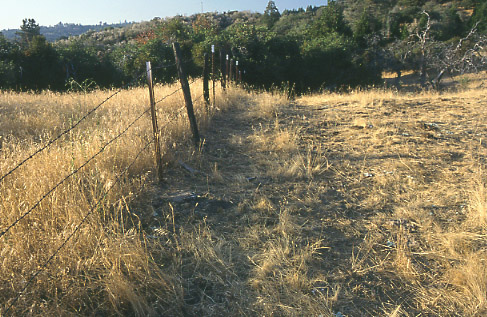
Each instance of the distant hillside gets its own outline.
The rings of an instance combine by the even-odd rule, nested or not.
[[[78,36],[91,30],[94,31],[101,31],[106,29],[119,28],[129,25],[133,24],[133,22],[125,22],[123,23],[113,24],[101,23],[97,25],[85,25],[69,23],[63,23],[61,22],[53,26],[42,26],[40,31],[42,35],[44,35],[49,42],[54,42],[57,40],[70,37],[71,36]],[[20,29],[11,29],[7,30],[3,30],[1,31],[7,39],[11,40],[15,39],[17,33]]]

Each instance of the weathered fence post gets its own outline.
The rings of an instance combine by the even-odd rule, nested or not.
[[[158,172],[158,177],[160,182],[164,181],[163,180],[163,173],[162,158],[160,146],[159,132],[156,114],[155,103],[154,91],[152,73],[151,64],[150,62],[146,62],[147,75],[147,79],[149,88],[150,101],[152,124],[153,128],[155,151],[155,159]]]
[[[235,81],[237,84],[238,86],[239,82],[239,62],[237,59],[236,63],[235,76]]]
[[[209,69],[208,65],[209,61],[207,52],[204,55],[204,59],[203,78],[203,93],[207,111],[208,111],[210,103],[209,86]]]
[[[182,61],[181,56],[179,43],[173,43],[173,47],[179,78],[183,92],[184,97],[191,130],[192,131],[194,144],[196,148],[199,148],[200,142],[200,138],[197,126],[196,118],[195,118],[192,100],[190,90],[189,84],[186,77],[184,70]]]
[[[212,56],[212,76],[213,80],[212,84],[213,92],[213,102],[214,106],[216,102],[215,95],[216,91],[215,86],[216,77],[215,64],[214,60],[215,58],[215,45],[213,45],[211,46]]]
[[[220,62],[221,82],[221,85],[223,90],[227,89],[226,88],[225,76],[226,76],[225,72],[224,61],[223,57],[224,55],[222,50],[220,50],[219,54],[220,60],[219,58]]]
[[[230,55],[226,54],[226,69],[227,81],[230,85],[230,76],[229,61],[229,56]]]
[[[234,58],[230,59],[229,76],[229,80],[231,83],[234,79],[233,78],[233,59]]]

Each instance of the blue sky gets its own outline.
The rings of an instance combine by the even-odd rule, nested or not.
[[[186,15],[201,12],[202,2],[204,11],[216,11],[221,12],[233,10],[249,10],[255,12],[263,12],[269,0],[179,0],[82,0],[24,0],[20,1],[10,0],[0,0],[0,30],[17,28],[21,25],[24,18],[34,18],[40,25],[47,26],[56,24],[60,22],[67,23],[96,24],[101,21],[109,23],[117,23],[121,21],[146,21],[156,17],[169,17],[179,14]],[[310,5],[317,6],[326,4],[326,0],[275,0],[276,5],[281,12],[285,9],[304,7]]]

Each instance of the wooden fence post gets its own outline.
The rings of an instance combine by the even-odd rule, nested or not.
[[[230,59],[229,76],[229,82],[232,82],[234,80],[233,77],[233,59],[234,58]]]
[[[219,55],[220,59],[220,63],[221,81],[222,89],[225,90],[226,88],[225,76],[226,76],[225,72],[224,61],[223,57],[224,55],[222,50],[220,50]]]
[[[229,61],[229,56],[230,55],[226,54],[226,72],[225,72],[227,76],[227,81],[230,85],[230,76]]]
[[[209,69],[208,65],[209,61],[207,52],[204,55],[204,59],[203,78],[203,93],[207,111],[208,111],[210,103],[209,86]]]
[[[163,173],[162,158],[160,146],[159,132],[156,114],[154,93],[152,73],[151,66],[151,62],[146,62],[147,75],[147,79],[149,88],[150,101],[152,124],[153,128],[155,151],[155,159],[158,172],[158,177],[160,182],[164,181],[163,180]]]
[[[178,71],[179,78],[183,92],[184,97],[191,130],[192,130],[194,145],[198,150],[200,143],[200,138],[197,126],[196,118],[195,118],[193,106],[189,84],[187,80],[184,70],[182,61],[181,57],[180,48],[178,41],[173,43],[173,48]]]
[[[235,80],[238,86],[239,83],[239,62],[237,59],[236,64],[235,76]]]
[[[216,78],[215,63],[214,58],[215,60],[215,45],[213,45],[211,46],[212,56],[212,76],[213,80],[212,84],[213,92],[213,102],[214,106],[216,102],[216,97],[215,99],[216,93],[215,84]]]

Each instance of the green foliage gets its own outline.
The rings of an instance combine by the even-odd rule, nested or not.
[[[425,4],[426,0],[401,0],[397,1],[397,3],[398,6],[409,7],[420,7]]]
[[[319,17],[315,21],[311,26],[308,32],[308,37],[315,38],[325,36],[330,33],[346,34],[350,36],[351,32],[350,29],[346,23],[343,12],[343,7],[335,1],[330,1],[324,9]]]
[[[452,5],[451,7],[447,9],[443,16],[441,18],[441,22],[439,31],[436,38],[441,41],[446,41],[454,37],[461,36],[464,32],[465,27],[464,26],[457,11],[457,8]]]
[[[272,1],[269,1],[263,15],[262,16],[262,20],[263,24],[267,26],[269,29],[272,28],[275,23],[280,19],[281,15],[278,9],[275,4],[275,2],[271,0]]]
[[[183,22],[181,18],[176,17],[170,20],[164,22],[160,27],[157,32],[162,39],[167,42],[187,42],[190,38],[190,27]]]
[[[288,11],[287,14],[283,14],[279,20],[275,23],[272,30],[278,34],[284,34],[298,38],[307,32],[308,27],[312,24],[315,14],[316,10],[312,11],[303,11]]]
[[[304,85],[312,89],[316,89],[350,84],[350,75],[354,68],[352,60],[352,53],[355,47],[353,41],[348,37],[342,34],[335,32],[331,32],[323,36],[308,39],[303,43],[302,50],[305,66],[306,73],[304,77]]]
[[[481,33],[486,34],[487,34],[487,2],[485,1],[477,0],[474,11],[470,23],[469,23],[471,27],[478,23],[478,29]]]
[[[26,48],[29,46],[34,37],[40,36],[40,27],[36,22],[34,19],[24,19],[23,22],[22,26],[20,27],[20,31],[16,34],[21,37],[20,38],[20,43],[21,47]]]
[[[93,90],[97,88],[96,82],[90,79],[86,79],[82,82],[80,83],[73,79],[74,78],[69,78],[65,84],[68,92],[82,92],[86,93]]]
[[[16,82],[17,78],[17,69],[15,64],[11,61],[4,60],[0,60],[0,88],[3,89],[7,89],[14,86]]]
[[[28,47],[23,51],[22,64],[23,70],[21,80],[22,86],[28,89],[39,90],[50,88],[53,89],[61,89],[64,85],[64,81],[62,75],[62,68],[57,51],[48,43],[44,37],[40,35],[36,35],[31,38]]]
[[[63,45],[59,45],[57,48],[62,66],[63,72],[62,78],[68,83],[71,79],[77,82],[83,82],[87,80],[95,81],[100,87],[109,87],[113,85],[120,85],[124,78],[124,76],[120,74],[120,71],[115,70],[115,66],[110,60],[110,56],[99,51],[97,51],[95,47],[85,45],[81,40],[75,40]]]
[[[379,30],[380,26],[380,22],[371,14],[369,12],[365,7],[363,12],[359,19],[355,24],[353,28],[353,36],[356,41],[364,48],[367,44],[367,38]]]

